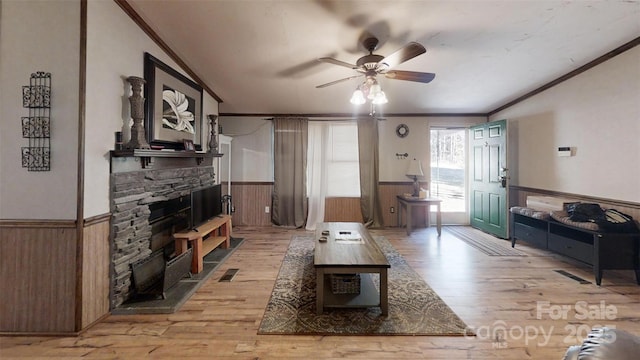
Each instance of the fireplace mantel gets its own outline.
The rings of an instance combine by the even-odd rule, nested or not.
[[[112,150],[110,153],[112,157],[137,157],[141,159],[141,164],[143,169],[147,167],[151,161],[152,158],[195,158],[199,166],[204,159],[221,157],[224,155],[220,153],[215,153],[187,151],[161,150],[137,149],[127,149],[125,150]]]

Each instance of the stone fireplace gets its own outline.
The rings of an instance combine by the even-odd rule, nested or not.
[[[112,261],[110,303],[112,309],[117,307],[132,297],[134,293],[132,278],[132,264],[150,257],[153,252],[161,250],[171,254],[173,245],[171,238],[173,232],[182,230],[188,227],[188,211],[191,190],[215,184],[214,166],[196,166],[183,168],[143,169],[118,172],[112,170],[110,181],[111,207],[112,218],[111,223],[111,257]]]

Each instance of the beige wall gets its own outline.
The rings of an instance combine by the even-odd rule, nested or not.
[[[466,117],[454,116],[442,117],[388,117],[384,120],[379,122],[379,137],[380,181],[398,181],[403,182],[412,180],[405,175],[410,161],[414,158],[420,160],[425,176],[424,181],[429,181],[430,153],[430,127],[466,127],[487,121],[485,117]],[[409,129],[409,134],[402,139],[396,135],[396,127],[401,124],[406,124]],[[407,159],[398,159],[396,153],[408,154]]]
[[[492,116],[491,120],[508,119],[510,129],[511,169],[512,185],[635,202],[640,202],[640,47],[635,47],[565,82]],[[572,147],[576,155],[569,157],[557,157],[557,147]]]
[[[410,181],[405,174],[408,167],[409,160],[415,157],[420,160],[426,175],[429,167],[429,131],[431,126],[452,127],[465,127],[486,121],[485,117],[389,117],[378,122],[379,132],[380,181]],[[272,123],[264,118],[252,117],[221,117],[220,122],[225,134],[233,137],[232,148],[232,181],[273,181]],[[406,124],[410,130],[408,137],[401,138],[396,136],[396,127],[402,123]],[[408,153],[409,157],[405,159],[398,159],[395,153]]]
[[[87,60],[86,128],[85,169],[85,218],[109,212],[109,151],[114,148],[114,133],[122,130],[126,141],[130,138],[130,107],[129,103],[130,87],[126,79],[129,75],[143,77],[144,53],[148,52],[174,69],[188,76],[159,46],[155,44],[114,1],[88,1]],[[203,104],[203,145],[207,144],[208,124],[205,115],[218,113],[218,102],[204,91]]]
[[[219,121],[222,127],[224,134],[232,137],[232,152],[231,156],[232,162],[231,177],[233,181],[244,181],[273,182],[273,155],[272,130],[273,122],[262,117],[233,117],[227,118],[221,117]]]
[[[77,160],[78,117],[80,18],[80,1],[0,1],[0,214],[0,219],[46,219],[67,220],[76,218]],[[22,138],[20,118],[29,115],[28,109],[22,107],[21,89],[29,83],[30,75],[37,71],[50,72],[52,85],[51,102],[51,170],[46,172],[30,172],[21,166],[21,147],[28,146],[28,139]]]
[[[2,1],[0,16],[0,65],[0,126],[0,219],[46,219],[67,220],[76,218],[78,149],[80,36],[80,1]],[[131,90],[125,78],[132,75],[143,77],[143,56],[146,51],[186,75],[113,1],[87,1],[87,50],[85,148],[84,218],[109,213],[109,152],[114,146],[114,132],[124,129],[128,139],[130,114],[128,99]],[[20,147],[29,143],[21,137],[20,118],[28,115],[28,109],[22,108],[21,87],[28,84],[30,74],[40,70],[52,73],[51,146],[51,172],[29,172],[21,166]],[[203,114],[218,114],[218,102],[205,92],[203,100]],[[206,120],[203,127],[204,144],[209,130]]]

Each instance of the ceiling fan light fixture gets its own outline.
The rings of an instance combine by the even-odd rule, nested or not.
[[[367,101],[366,100],[362,91],[359,88],[354,91],[352,96],[350,100],[351,103],[355,105],[361,105],[365,103]]]
[[[382,91],[381,91],[373,98],[372,103],[377,105],[389,103],[385,93]]]
[[[382,91],[381,87],[376,80],[369,88],[368,99],[373,100],[377,98]]]
[[[426,52],[425,47],[416,42],[411,42],[386,57],[373,53],[379,43],[378,39],[372,36],[363,40],[363,46],[368,50],[369,54],[361,57],[353,64],[328,57],[318,58],[319,61],[352,69],[358,71],[359,75],[348,77],[317,86],[315,88],[322,88],[354,79],[364,77],[365,79],[358,87],[351,97],[350,102],[356,105],[361,105],[369,101],[372,109],[371,115],[375,114],[375,105],[386,104],[388,100],[376,78],[377,74],[390,79],[427,83],[431,82],[434,78],[436,74],[423,72],[394,70],[397,66],[418,56]]]

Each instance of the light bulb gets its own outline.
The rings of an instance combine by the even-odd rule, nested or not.
[[[356,89],[353,94],[350,100],[351,103],[355,105],[360,105],[365,103],[366,101],[365,97],[364,97],[363,93],[360,89]]]
[[[370,87],[368,97],[370,99],[375,99],[378,95],[378,94],[382,92],[381,87],[377,82],[374,82]]]
[[[380,91],[375,97],[372,101],[373,104],[384,104],[388,103],[388,99],[386,97],[385,93],[382,91]]]

